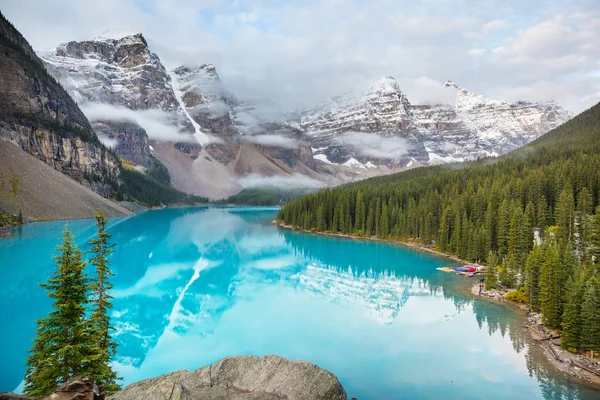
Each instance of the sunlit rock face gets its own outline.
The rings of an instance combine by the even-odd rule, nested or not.
[[[170,400],[181,397],[197,399],[246,400],[347,400],[346,393],[335,376],[315,365],[302,361],[293,361],[277,356],[269,355],[264,357],[248,356],[227,357],[213,364],[194,371],[181,371],[131,384],[121,391],[109,397],[108,400]]]

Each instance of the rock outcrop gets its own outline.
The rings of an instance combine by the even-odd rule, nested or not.
[[[82,376],[73,378],[63,385],[57,388],[56,391],[49,395],[39,400],[105,400],[104,386],[100,385],[96,385],[93,379],[88,376]]]
[[[119,176],[118,160],[102,146],[85,116],[68,94],[46,70],[42,62],[35,54],[28,43],[4,17],[0,16],[0,99],[0,140],[9,140],[57,170],[66,174],[104,196],[110,196]]]
[[[71,379],[66,383],[57,388],[54,393],[42,397],[37,400],[105,400],[105,395],[103,385],[96,385],[93,379],[88,376],[79,376]],[[33,398],[22,396],[12,393],[0,393],[0,400],[33,400]]]
[[[223,359],[210,366],[193,371],[180,371],[131,384],[121,391],[109,397],[110,400],[206,400],[212,399],[233,400],[251,399],[256,400],[346,400],[347,396],[339,381],[333,374],[307,362],[289,360],[276,356],[237,356]]]
[[[149,141],[146,131],[138,125],[130,122],[112,121],[102,121],[98,120],[93,123],[94,129],[101,141],[102,141],[111,147],[119,157],[146,168],[154,168],[154,162],[150,148]]]
[[[28,397],[15,394],[16,393],[5,392],[4,393],[0,393],[0,400],[33,400],[33,398]]]

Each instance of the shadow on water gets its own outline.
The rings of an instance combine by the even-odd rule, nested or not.
[[[399,390],[404,397],[592,399],[599,393],[567,380],[546,363],[521,326],[522,317],[503,306],[460,294],[461,277],[434,271],[437,266],[448,265],[449,260],[387,243],[334,238],[279,229],[270,223],[277,211],[271,209],[206,207],[156,210],[128,218],[113,219],[108,226],[116,246],[111,261],[115,274],[113,319],[119,344],[117,366],[126,383],[183,368],[194,369],[228,355],[276,353],[289,358],[309,360],[336,373],[350,394],[362,400],[396,398]],[[0,241],[0,271],[5,279],[0,287],[0,318],[11,328],[0,331],[0,352],[4,358],[0,373],[0,391],[15,389],[21,382],[25,369],[24,363],[35,332],[35,319],[45,316],[51,304],[39,285],[54,267],[51,257],[59,241],[65,222],[24,225],[13,236]],[[82,249],[95,233],[93,220],[68,222]]]

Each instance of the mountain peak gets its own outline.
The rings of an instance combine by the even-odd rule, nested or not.
[[[192,75],[203,78],[208,79],[220,80],[220,79],[216,71],[216,67],[212,64],[201,64],[199,65],[192,65],[194,66],[183,65],[176,68],[172,71],[177,75],[182,77]]]
[[[117,31],[106,30],[92,40],[95,41],[102,41],[109,40],[120,41],[126,39],[132,39],[141,40],[145,42],[145,38],[141,32],[124,31]]]
[[[369,90],[369,92],[388,92],[388,93],[392,92],[401,93],[400,87],[397,81],[391,76],[386,76],[381,78],[374,83]]]
[[[455,82],[451,80],[447,80],[444,85],[444,87],[452,87],[456,89],[460,92],[464,93],[468,93],[468,91],[460,86]]]

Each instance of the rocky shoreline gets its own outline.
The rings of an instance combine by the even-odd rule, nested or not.
[[[130,384],[122,390],[105,398],[111,400],[268,400],[347,400],[347,395],[336,376],[330,372],[306,361],[294,361],[273,355],[261,357],[247,355],[224,358],[211,365],[192,371],[181,370]],[[105,400],[103,387],[94,384],[90,377],[76,377],[40,400]],[[0,393],[0,400],[34,400],[14,393]]]
[[[536,344],[542,346],[544,355],[548,362],[560,371],[581,382],[600,387],[600,359],[592,360],[584,355],[578,355],[569,352],[560,347],[559,334],[546,329],[542,326],[540,314],[530,312],[528,306],[507,300],[506,296],[507,290],[502,291],[496,290],[479,292],[479,283],[477,279],[472,285],[468,294],[518,309],[526,313],[526,321],[523,327],[528,330],[530,336]],[[452,255],[446,254],[415,242],[409,242],[392,239],[382,239],[374,237],[358,236],[337,233],[309,231],[291,226],[274,219],[273,223],[282,228],[314,234],[360,240],[368,240],[395,244],[430,253],[464,264],[477,265]],[[544,331],[543,337],[538,336]]]
[[[541,313],[532,312],[527,305],[511,301],[506,299],[506,295],[510,290],[483,290],[479,295],[479,282],[472,284],[471,293],[475,296],[516,308],[526,313],[525,316],[526,320],[523,326],[529,333],[534,343],[543,349],[543,354],[550,364],[560,371],[582,382],[596,386],[600,386],[600,359],[596,358],[592,359],[585,355],[572,353],[561,347],[560,337],[560,333],[548,329],[543,326]]]

